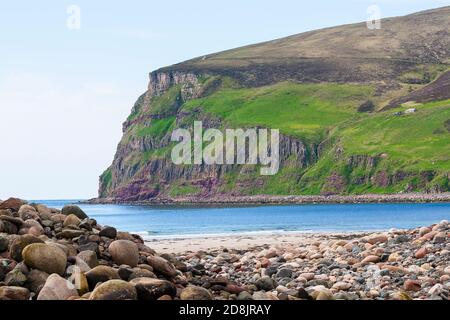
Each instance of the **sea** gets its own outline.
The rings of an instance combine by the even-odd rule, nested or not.
[[[374,204],[318,204],[296,205],[222,206],[208,206],[152,205],[148,206],[104,204],[78,204],[80,200],[73,199],[69,200],[30,200],[30,202],[45,204],[50,207],[59,209],[68,204],[77,204],[92,218],[96,219],[99,224],[113,226],[119,230],[132,232],[140,235],[147,240],[212,236],[245,235],[251,235],[296,232],[313,233],[382,231],[394,228],[399,229],[407,229],[421,226],[425,226],[445,220],[450,220],[450,203]]]

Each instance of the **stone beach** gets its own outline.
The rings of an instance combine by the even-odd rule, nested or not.
[[[0,300],[212,300],[396,300],[448,300],[450,289],[450,223],[446,221],[410,230],[390,230],[385,232],[350,234],[310,234],[269,237],[252,241],[242,237],[229,241],[217,241],[217,245],[204,246],[208,239],[201,239],[203,245],[188,245],[200,240],[183,240],[184,249],[171,250],[171,244],[178,241],[145,242],[140,236],[117,230],[112,226],[101,226],[78,206],[67,206],[59,210],[36,204],[29,204],[19,199],[11,198],[0,202]]]

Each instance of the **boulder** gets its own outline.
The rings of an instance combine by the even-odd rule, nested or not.
[[[202,287],[194,286],[189,286],[182,291],[180,295],[180,299],[183,300],[212,300],[212,296],[210,292],[206,289]]]
[[[30,298],[30,293],[28,289],[20,287],[10,286],[4,286],[0,287],[0,301],[3,300],[29,300]]]
[[[12,242],[9,253],[10,253],[10,257],[16,261],[19,262],[23,260],[22,256],[22,252],[25,247],[31,244],[36,243],[44,243],[44,241],[32,235],[23,235],[19,237],[18,237]]]
[[[90,268],[94,268],[99,265],[99,263],[96,252],[88,250],[86,250],[79,253],[78,253],[77,257],[85,262]]]
[[[88,279],[89,287],[93,290],[97,284],[97,283],[104,282],[115,279],[120,279],[119,275],[117,271],[111,267],[107,266],[97,266],[86,273],[87,281]]]
[[[114,239],[117,237],[117,230],[113,227],[106,226],[99,232],[99,236]]]
[[[64,227],[67,227],[71,225],[76,226],[80,225],[81,221],[76,215],[72,214],[71,214],[67,216],[64,221],[63,224]]]
[[[126,265],[134,267],[138,264],[139,260],[139,253],[137,245],[135,243],[128,240],[117,240],[112,242],[108,248],[108,251],[116,264],[121,265]]]
[[[79,207],[75,205],[68,205],[64,207],[63,208],[61,212],[61,213],[67,216],[72,214],[76,216],[80,219],[82,220],[88,217],[84,211]]]
[[[31,234],[37,237],[44,234],[44,230],[41,224],[37,221],[33,219],[29,219],[24,221],[24,222],[21,226],[18,232],[19,235]]]
[[[13,234],[17,234],[18,232],[18,228],[15,224],[5,220],[0,220],[0,232],[2,233]]]
[[[9,244],[9,240],[7,236],[5,235],[1,235],[0,233],[0,253],[8,250]]]
[[[56,274],[51,274],[47,279],[44,286],[40,291],[37,300],[66,300],[71,297],[79,295],[73,284],[67,280]]]
[[[125,281],[121,280],[110,280],[103,283],[96,287],[90,296],[89,300],[137,300],[137,292],[135,287],[131,284]]]
[[[63,250],[55,246],[39,243],[34,243],[25,247],[22,253],[25,264],[31,268],[40,270],[45,272],[49,274],[55,273],[61,275],[63,275],[65,271],[67,262],[67,257]]]
[[[165,259],[158,256],[149,256],[148,258],[147,256],[147,261],[152,268],[153,268],[155,272],[161,274],[166,277],[171,278],[175,277],[177,275],[177,271],[173,265]]]
[[[165,295],[172,296],[170,297],[175,297],[177,292],[175,285],[169,281],[158,279],[143,277],[141,278],[136,278],[130,281],[131,284],[135,286],[138,296],[139,300],[156,300],[161,297]]]
[[[47,279],[49,276],[47,273],[36,269],[32,269],[27,276],[27,280],[25,284],[25,285],[30,291],[35,293],[37,296],[45,284]]]
[[[9,199],[4,201],[0,203],[0,210],[3,209],[8,209],[18,212],[18,211],[22,205],[26,204],[26,201],[16,198],[9,198]]]
[[[4,281],[7,286],[23,286],[27,280],[26,276],[20,269],[16,267],[6,275]]]
[[[25,204],[21,206],[18,212],[19,217],[24,221],[29,219],[36,220],[40,220],[40,217],[38,213],[35,208],[29,205]]]

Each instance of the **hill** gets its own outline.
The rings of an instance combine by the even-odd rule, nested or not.
[[[137,101],[123,127],[124,134],[112,164],[100,177],[99,197],[123,201],[140,201],[158,198],[234,196],[241,195],[295,195],[421,192],[445,192],[450,190],[450,32],[450,6],[401,17],[383,19],[381,30],[369,30],[364,23],[348,25],[308,32],[281,39],[204,56],[152,72],[148,89]],[[279,174],[267,177],[260,176],[258,166],[244,165],[211,166],[203,165],[175,166],[170,159],[171,146],[170,136],[174,128],[191,128],[194,120],[202,120],[206,127],[223,128],[250,127],[278,128],[281,133],[280,147],[281,165]],[[405,113],[409,109],[415,112]]]

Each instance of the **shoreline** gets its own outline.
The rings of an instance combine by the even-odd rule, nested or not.
[[[301,204],[353,204],[398,203],[435,203],[450,202],[450,192],[448,193],[435,193],[431,194],[421,193],[389,194],[342,195],[331,195],[327,196],[323,195],[301,196],[269,196],[265,195],[255,196],[238,196],[202,197],[164,198],[156,198],[143,201],[131,201],[113,198],[96,198],[79,202],[82,204],[111,204],[134,205],[278,205]]]
[[[193,237],[182,236],[171,238],[144,238],[145,244],[158,252],[171,254],[194,253],[200,251],[220,251],[224,249],[231,250],[250,250],[263,247],[279,247],[285,245],[290,245],[305,246],[318,241],[351,239],[366,236],[383,230],[378,231],[344,232],[312,232],[292,231],[276,233],[277,232],[271,232],[260,234],[241,233],[232,235],[230,234],[218,235],[193,235]]]

